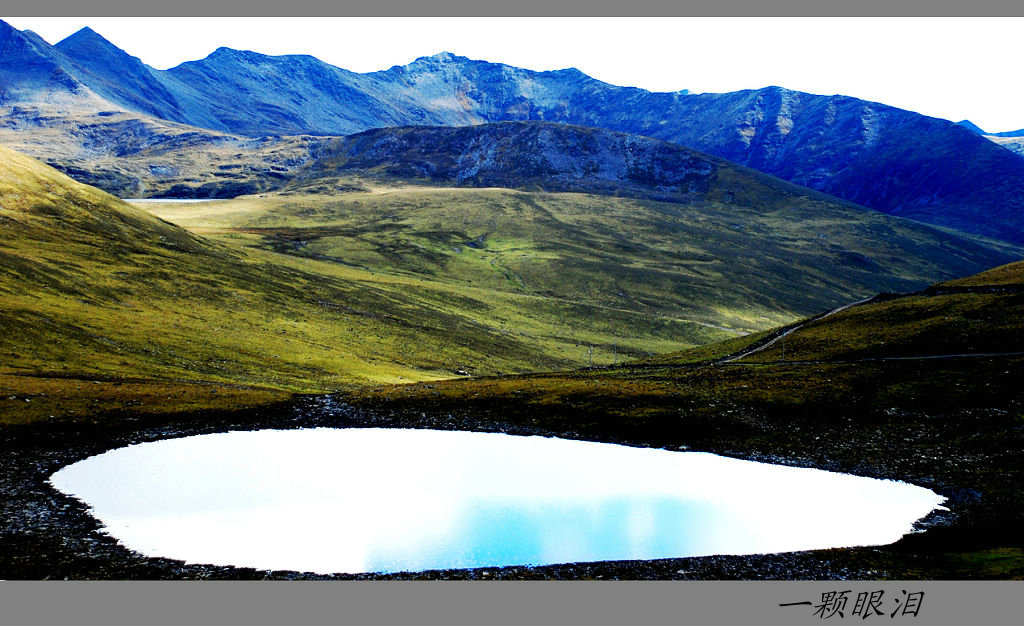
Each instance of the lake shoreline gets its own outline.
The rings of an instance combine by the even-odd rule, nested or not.
[[[52,473],[67,464],[115,448],[144,441],[235,430],[329,427],[391,427],[446,429],[594,439],[570,432],[557,432],[489,420],[422,413],[418,416],[384,413],[357,408],[331,396],[300,396],[291,401],[248,411],[170,416],[118,416],[92,424],[70,423],[43,424],[5,429],[0,441],[6,453],[0,488],[5,494],[4,542],[1,577],[11,579],[354,579],[446,580],[451,579],[674,579],[719,580],[736,579],[807,580],[916,578],[908,562],[927,561],[935,533],[959,535],[957,488],[938,484],[925,485],[948,498],[950,511],[938,510],[917,525],[924,533],[915,533],[890,546],[822,550],[776,554],[583,563],[531,567],[516,566],[387,574],[324,575],[206,565],[193,565],[163,558],[148,558],[131,552],[97,531],[97,524],[81,503],[58,492],[45,482]],[[758,453],[737,454],[736,450],[703,450],[734,457],[801,466],[815,466],[801,459],[768,458]],[[911,476],[895,476],[883,468],[859,468],[854,473],[921,484]],[[612,443],[635,445],[643,442],[602,439]],[[838,472],[844,468],[820,467]]]

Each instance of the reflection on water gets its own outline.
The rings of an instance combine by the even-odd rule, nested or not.
[[[731,459],[704,453],[685,453],[549,438],[448,431],[381,429],[311,429],[232,432],[144,443],[104,453],[59,470],[50,480],[55,487],[86,502],[113,537],[137,552],[201,563],[324,573],[409,570],[773,552],[894,542],[943,500],[927,489],[901,483]]]

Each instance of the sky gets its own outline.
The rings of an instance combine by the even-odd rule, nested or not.
[[[221,45],[268,54],[306,54],[355,72],[377,71],[441,51],[536,70],[575,68],[608,83],[657,91],[723,92],[774,85],[817,94],[844,94],[954,121],[969,119],[990,133],[1024,128],[1024,80],[1019,79],[1019,34],[1024,28],[1024,18],[450,18],[202,18],[22,17],[4,19],[17,29],[31,29],[52,44],[87,25],[119,47],[159,70],[204,57]]]

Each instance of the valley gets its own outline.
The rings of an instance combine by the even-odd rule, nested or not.
[[[155,412],[241,406],[282,399],[295,392],[327,392],[351,383],[416,381],[452,377],[456,371],[477,375],[520,373],[609,364],[760,331],[880,291],[903,291],[1009,260],[1021,253],[1012,245],[960,236],[821,198],[721,165],[702,195],[666,202],[588,194],[438,187],[367,171],[360,176],[299,179],[283,191],[201,203],[145,203],[143,211],[71,180],[37,162],[7,150],[5,154],[5,221],[10,235],[2,242],[5,355],[0,406],[4,420],[13,423],[96,415],[113,410]]]

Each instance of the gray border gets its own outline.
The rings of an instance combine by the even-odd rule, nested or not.
[[[631,624],[749,624],[794,626],[823,622],[807,604],[780,608],[779,603],[809,602],[820,605],[822,593],[851,589],[852,594],[883,589],[889,599],[903,591],[925,591],[919,616],[875,617],[891,624],[1019,624],[1015,601],[1024,588],[1020,582],[836,582],[606,582],[404,583],[260,583],[176,582],[148,583],[120,582],[0,582],[0,615],[4,624],[15,626],[103,625],[107,626],[215,624],[219,625],[348,624],[548,624],[592,626]],[[471,0],[386,0],[357,4],[317,0],[283,3],[266,0],[189,0],[141,6],[129,0],[88,0],[82,4],[66,0],[6,0],[3,10],[6,15],[312,15],[428,15],[619,16],[684,15],[983,16],[1022,15],[1024,7],[1018,0],[977,0],[967,3],[944,0],[862,0],[858,3],[810,0],[708,0],[684,3],[658,0],[625,3],[608,0],[556,2],[531,0],[482,6]],[[845,619],[870,623],[848,613]]]
[[[723,625],[795,626],[825,623],[817,608],[824,593],[849,591],[843,613],[828,616],[829,623],[885,623],[894,625],[975,624],[1016,626],[1020,621],[1011,611],[995,615],[993,608],[1010,609],[1022,587],[1018,582],[838,582],[652,582],[630,583],[600,582],[326,582],[289,583],[285,582],[126,582],[94,582],[5,583],[0,586],[0,603],[4,623],[14,626],[56,626],[72,624],[172,626],[207,624],[221,626],[350,624],[392,626],[403,624],[485,624],[492,625],[555,624],[562,626],[678,625],[682,624]],[[857,595],[882,591],[880,615],[873,613],[870,621],[854,613]],[[923,593],[917,614],[901,614],[903,594]]]
[[[693,16],[911,16],[1007,16],[1024,14],[1024,5],[1017,0],[974,0],[970,3],[956,0],[794,0],[645,0],[627,2],[608,0],[519,0],[513,3],[493,2],[482,4],[473,0],[375,0],[371,2],[340,2],[329,0],[302,0],[287,2],[268,0],[177,0],[173,3],[143,4],[129,0],[86,0],[76,3],[66,0],[5,0],[3,14],[15,16],[30,16],[51,14],[109,16],[134,16],[138,15],[217,16],[247,15],[252,16],[322,16],[326,15],[365,16],[403,15],[408,16],[663,16],[670,15]]]

